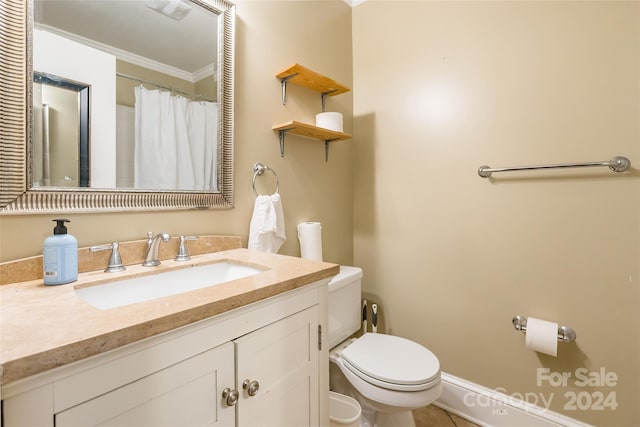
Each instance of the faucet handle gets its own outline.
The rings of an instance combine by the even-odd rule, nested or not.
[[[191,259],[190,255],[188,253],[186,246],[185,241],[190,240],[196,240],[200,237],[195,235],[187,236],[181,235],[180,238],[180,243],[178,252],[175,258],[175,261],[187,261]]]
[[[95,246],[89,248],[91,252],[103,250],[112,249],[108,264],[104,271],[109,273],[118,272],[126,270],[126,268],[123,264],[119,252],[119,242],[112,242],[114,243]]]

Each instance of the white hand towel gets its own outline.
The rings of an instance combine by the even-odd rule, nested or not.
[[[271,195],[258,195],[255,201],[253,215],[251,219],[249,232],[248,249],[273,253],[277,253],[282,244],[286,238],[285,233],[284,216],[280,196],[277,192]]]

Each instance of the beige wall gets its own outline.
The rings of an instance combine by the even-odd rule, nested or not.
[[[505,388],[507,393],[535,393],[552,400],[551,409],[600,426],[640,426],[640,309],[640,2],[423,2],[369,1],[353,8],[355,177],[354,262],[364,268],[364,291],[381,304],[386,323],[393,333],[417,340],[439,355],[443,371],[491,388]],[[537,386],[537,368],[573,373],[582,366],[595,373],[602,367],[618,376],[617,386],[599,389],[606,395],[614,391],[619,405],[616,410],[564,410],[567,392],[596,392],[595,388],[575,386],[573,377],[566,387]],[[574,344],[560,346],[557,359],[526,349],[523,335],[512,328],[511,319],[516,314],[552,320],[573,327],[579,337]],[[480,178],[475,171],[482,165],[501,166],[605,160],[617,154],[631,158],[634,171],[619,177],[606,170],[554,171],[496,175],[492,181]]]
[[[43,241],[53,230],[51,219],[60,216],[70,217],[69,231],[78,238],[81,247],[100,243],[144,238],[147,231],[166,231],[172,234],[229,234],[242,236],[245,247],[254,200],[251,188],[252,167],[255,162],[264,162],[278,173],[285,216],[287,239],[279,253],[299,256],[296,223],[309,220],[321,221],[323,225],[324,260],[348,264],[352,262],[352,158],[353,144],[349,141],[332,145],[329,162],[324,162],[323,142],[291,136],[287,137],[285,158],[280,157],[277,134],[271,130],[272,126],[293,119],[313,123],[315,114],[321,110],[320,95],[302,88],[290,87],[287,105],[282,107],[280,100],[280,84],[274,74],[296,61],[325,74],[348,86],[352,87],[351,10],[343,1],[284,2],[238,1],[237,6],[235,152],[235,209],[223,211],[192,211],[79,215],[0,216],[0,257],[3,261],[40,254]],[[329,99],[327,107],[345,114],[345,131],[351,132],[352,93]],[[257,180],[263,191],[272,191],[273,178],[266,175]]]
[[[393,333],[417,340],[438,354],[444,371],[491,388],[503,388],[509,393],[536,392],[552,399],[551,409],[598,425],[639,426],[640,294],[640,175],[637,170],[640,157],[640,35],[638,3],[413,2],[369,1],[350,10],[342,1],[281,2],[238,1],[237,10],[235,190],[236,208],[226,211],[70,215],[70,230],[83,246],[112,241],[142,238],[149,229],[177,234],[214,233],[242,235],[245,243],[254,199],[251,189],[251,166],[259,160],[275,169],[279,176],[289,237],[280,253],[299,255],[295,224],[309,219],[322,221],[325,260],[363,266],[365,293],[381,304],[382,318]],[[288,136],[283,160],[279,155],[277,137],[270,126],[293,119],[311,123],[320,106],[317,94],[290,85],[287,106],[280,105],[280,86],[273,74],[294,61],[318,70],[355,90],[328,101],[328,109],[345,113],[345,131],[354,133],[354,140],[332,144],[329,162],[324,163],[322,142]],[[601,391],[615,392],[619,405],[615,411],[563,411],[566,391],[595,391],[590,388],[536,386],[536,369],[543,367],[555,372],[573,372],[580,367],[617,373],[618,385]],[[2,261],[38,254],[56,215],[0,216]],[[607,159],[616,154],[630,157],[635,170],[621,177],[602,170],[501,175],[490,181],[477,177],[477,167]],[[525,349],[523,335],[512,330],[511,317],[517,314],[554,320],[572,327],[579,333],[577,343],[561,346],[555,359]],[[353,23],[353,71],[350,40]],[[265,175],[258,184],[272,184]]]

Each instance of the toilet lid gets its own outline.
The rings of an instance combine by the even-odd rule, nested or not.
[[[440,377],[440,366],[439,361],[433,353],[421,345],[410,340],[395,336],[381,334],[367,333],[343,350],[342,357],[346,366],[355,374],[366,381],[389,389],[410,391],[421,390],[431,387]]]

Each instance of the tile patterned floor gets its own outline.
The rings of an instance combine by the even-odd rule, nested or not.
[[[480,427],[475,424],[468,421],[454,414],[447,412],[444,410],[433,405],[429,405],[429,406],[419,409],[413,411],[416,427]]]

